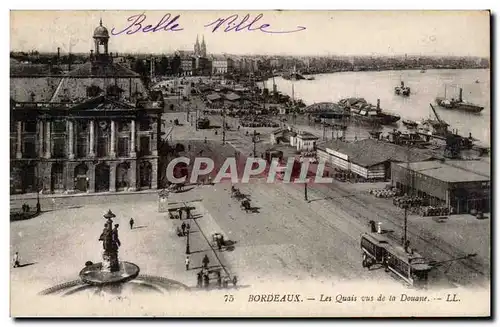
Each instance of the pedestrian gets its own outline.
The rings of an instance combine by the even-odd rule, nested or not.
[[[186,230],[188,234],[190,231],[190,225],[188,222],[186,225]]]
[[[182,220],[182,215],[183,209],[181,208],[179,208],[178,212],[179,210],[179,219]]]
[[[204,143],[207,143],[207,137],[204,138]]]
[[[187,225],[183,222],[181,226],[183,236],[184,235],[185,235],[186,226]]]
[[[13,268],[15,268],[20,267],[19,256],[18,252],[15,252],[13,260]]]
[[[203,276],[204,284],[205,288],[208,288],[209,286],[209,278],[208,274],[207,274]]]
[[[187,255],[185,261],[186,270],[189,270],[190,259],[189,255]]]
[[[204,258],[202,260],[202,264],[205,269],[208,269],[208,265],[210,261],[207,255],[205,254]]]
[[[220,238],[217,238],[216,240],[217,246],[219,250],[220,252],[222,248],[222,243]]]
[[[197,287],[200,288],[202,287],[203,276],[202,275],[201,271],[197,273]]]
[[[222,285],[222,280],[220,271],[217,271],[217,285],[220,289]]]
[[[132,217],[129,222],[130,226],[130,229],[133,229],[134,221]]]
[[[235,288],[237,284],[237,278],[235,275],[232,280],[232,282],[234,286]]]

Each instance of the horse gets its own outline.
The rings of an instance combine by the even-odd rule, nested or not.
[[[245,210],[245,212],[247,212],[252,209],[251,208],[250,201],[247,199],[246,199],[241,202],[241,208]]]

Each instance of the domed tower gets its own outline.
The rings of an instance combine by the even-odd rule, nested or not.
[[[103,56],[108,56],[108,49],[109,33],[107,29],[102,24],[102,19],[100,19],[100,23],[99,25],[94,31],[93,37],[95,45],[95,52],[96,56],[105,55]]]
[[[194,54],[195,56],[199,56],[200,52],[200,46],[198,36],[197,34],[196,42],[194,46]]]
[[[204,35],[202,40],[201,47],[201,51],[200,56],[204,58],[206,58],[207,53],[205,40],[204,39]]]

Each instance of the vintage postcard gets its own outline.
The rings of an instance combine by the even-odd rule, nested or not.
[[[10,302],[12,317],[50,316],[263,317],[485,317],[491,316],[491,167],[490,11],[178,11],[166,10],[147,11],[10,11]]]

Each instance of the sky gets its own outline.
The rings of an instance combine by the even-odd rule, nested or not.
[[[88,52],[94,48],[92,36],[101,19],[105,27],[111,32],[113,28],[116,35],[111,35],[108,51],[122,53],[171,53],[177,50],[192,50],[197,36],[205,38],[208,54],[219,54],[226,53],[238,55],[252,54],[271,55],[312,55],[316,56],[339,55],[400,55],[473,56],[490,57],[490,19],[488,11],[245,11],[55,11],[11,11],[10,32],[11,51],[26,51],[55,52],[59,46],[63,54],[69,52]],[[142,14],[146,15],[141,26],[158,24],[164,15],[180,16],[176,22],[178,31],[137,32],[129,35],[120,32],[133,23],[128,18]],[[225,24],[215,31],[208,24],[228,17],[234,14],[238,15],[237,23],[249,14],[248,24],[261,13],[262,18],[252,25],[253,31],[245,30],[224,32]],[[289,33],[265,33],[258,29],[262,24],[269,24],[264,29],[270,31],[301,31]]]

